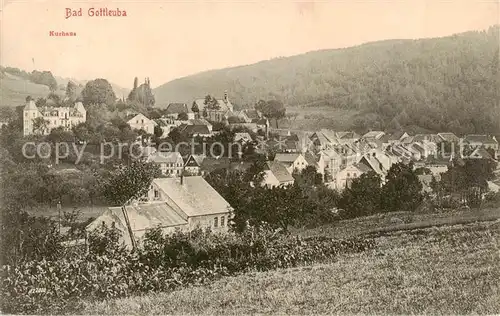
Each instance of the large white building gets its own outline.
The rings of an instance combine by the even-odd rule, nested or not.
[[[74,106],[70,107],[52,107],[46,106],[38,108],[33,100],[30,100],[26,105],[23,111],[23,133],[25,136],[35,134],[40,134],[44,135],[49,134],[52,129],[59,127],[63,127],[68,130],[81,123],[86,122],[86,110],[81,102],[76,102]]]

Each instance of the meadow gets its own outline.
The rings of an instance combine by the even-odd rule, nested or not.
[[[354,119],[358,111],[349,109],[342,109],[326,106],[287,106],[287,114],[293,115],[293,117],[280,120],[278,128],[308,131],[315,131],[323,128],[332,129],[339,131],[344,130],[348,130],[352,125]]]
[[[83,314],[239,314],[329,314],[333,313],[408,314],[462,314],[469,313],[496,314],[500,312],[500,220],[391,232],[375,237],[377,247],[364,252],[341,254],[330,262],[265,272],[252,272],[233,277],[225,277],[208,285],[194,286],[171,292],[97,302],[85,300]]]

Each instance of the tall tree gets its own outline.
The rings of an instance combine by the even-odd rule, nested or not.
[[[47,131],[49,123],[47,120],[42,117],[38,117],[33,120],[33,131],[36,135],[37,134],[43,135]]]
[[[106,79],[98,78],[99,79],[92,80],[87,83],[81,94],[82,96],[83,102],[85,105],[92,104],[96,104],[100,105],[103,104],[110,105],[114,105],[116,101],[116,96],[110,83]]]
[[[414,211],[421,203],[423,199],[422,189],[422,185],[413,169],[413,164],[406,165],[402,163],[398,163],[393,165],[388,172],[385,183],[382,189],[382,199],[381,197],[382,207],[387,211],[393,212],[396,211]]]
[[[286,114],[286,109],[282,101],[276,100],[270,100],[268,101],[260,100],[255,104],[255,109],[259,111],[265,116],[269,119],[275,119],[278,124],[278,120],[284,118]]]
[[[350,218],[361,216],[365,216],[374,214],[380,211],[381,195],[381,177],[374,172],[369,172],[361,175],[360,177],[353,180],[350,186],[343,191],[339,204],[340,208],[344,210],[343,217]]]
[[[74,101],[78,98],[78,87],[74,82],[70,81],[68,81],[66,88],[66,95],[65,95],[67,99],[73,102]]]
[[[103,180],[103,194],[110,203],[116,206],[120,206],[132,199],[138,199],[142,197],[147,193],[154,178],[160,176],[160,169],[154,164],[137,160],[132,162],[127,166],[122,165],[107,179]]]

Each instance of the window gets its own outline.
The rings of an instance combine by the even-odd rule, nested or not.
[[[218,217],[215,217],[214,220],[214,228],[217,228],[218,226]]]
[[[142,124],[144,124],[144,120],[142,118],[141,123]]]
[[[222,227],[226,226],[225,225],[225,217],[223,216],[221,216],[220,225]]]
[[[159,198],[159,191],[158,190],[154,190],[154,196],[155,198]]]
[[[347,177],[350,177],[350,173],[347,173]]]
[[[25,111],[25,117],[29,116],[28,115],[27,111],[26,113]]]
[[[139,124],[139,120],[136,120],[136,124]]]

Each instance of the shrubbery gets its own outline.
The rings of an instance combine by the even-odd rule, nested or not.
[[[359,252],[374,246],[373,240],[354,239],[350,240],[337,240],[329,238],[317,237],[304,239],[275,234],[270,229],[252,230],[240,235],[220,235],[205,231],[197,230],[188,234],[178,233],[167,236],[156,230],[149,230],[137,251],[130,252],[112,242],[114,234],[110,234],[107,230],[100,232],[100,237],[92,236],[88,253],[69,253],[55,260],[26,261],[14,266],[2,266],[2,313],[57,313],[78,310],[81,299],[102,299],[120,297],[145,293],[170,290],[186,284],[198,284],[227,275],[233,275],[248,271],[292,267],[297,265],[331,259],[342,252]],[[103,235],[109,244],[102,248]]]

